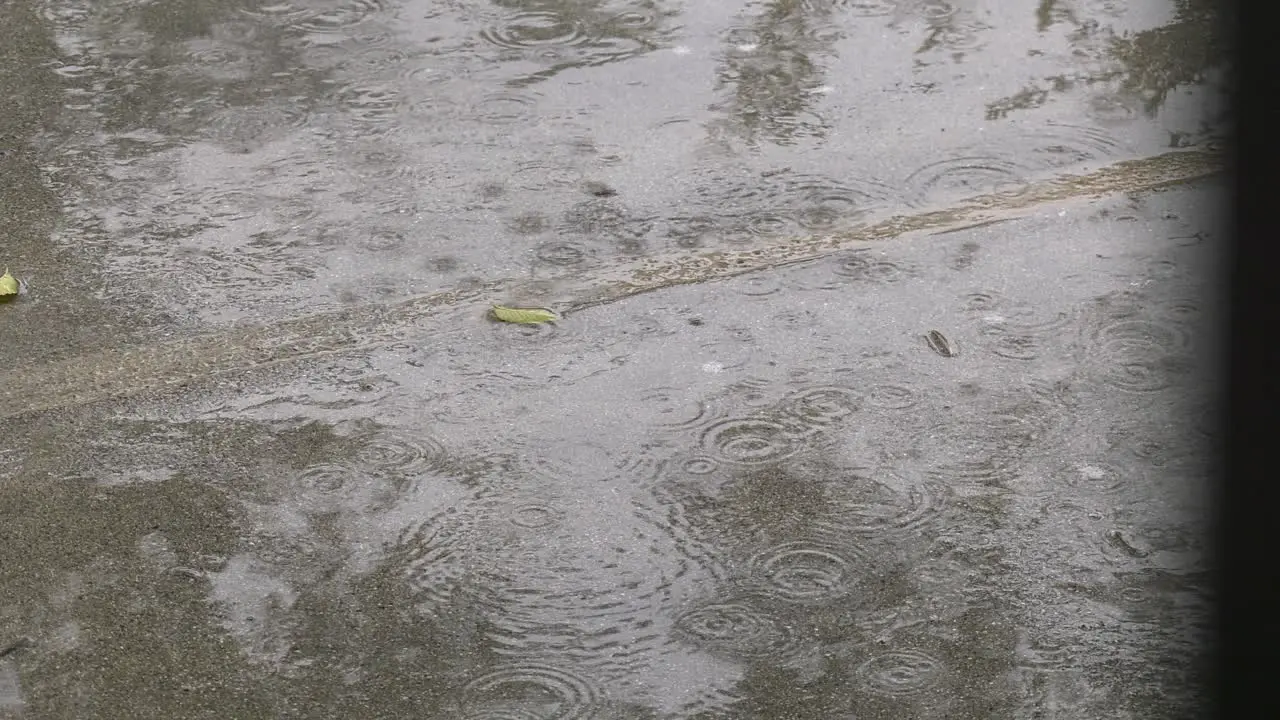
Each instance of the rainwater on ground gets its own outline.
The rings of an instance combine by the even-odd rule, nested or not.
[[[1214,302],[1227,51],[1207,1],[802,0],[763,2],[384,0],[239,1],[8,0],[0,13],[0,257],[25,287],[0,309],[0,718],[461,718],[465,720],[985,718],[1187,718],[1200,716],[1209,604],[1204,529],[1216,427],[1213,409]],[[490,302],[550,306],[557,323],[524,327],[489,321]]]

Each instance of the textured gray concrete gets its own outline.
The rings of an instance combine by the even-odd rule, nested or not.
[[[0,257],[28,286],[0,315],[0,718],[836,718],[1196,718],[1209,601],[1204,543],[1216,321],[1220,47],[1207,9],[1196,4],[847,2],[573,5],[339,1],[291,4],[10,3],[0,7],[0,164]],[[486,319],[490,302],[545,304],[562,314],[556,324],[522,328]]]

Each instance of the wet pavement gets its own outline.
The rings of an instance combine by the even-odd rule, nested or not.
[[[768,3],[85,2],[0,4],[0,261],[26,282],[23,295],[0,310],[0,718],[200,718],[425,717],[503,720],[590,718],[1162,718],[1199,716],[1210,601],[1205,554],[1206,470],[1216,444],[1211,387],[1222,178],[1224,49],[1207,3],[806,1]],[[495,302],[547,305],[562,315],[554,325],[515,327],[485,318]]]

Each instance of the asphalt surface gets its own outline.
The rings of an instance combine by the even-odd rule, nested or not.
[[[1216,449],[1211,360],[1217,348],[1222,48],[1210,9],[1197,4],[813,2],[724,5],[338,2],[283,4],[8,3],[0,8],[0,223],[0,258],[26,285],[0,314],[0,718],[893,718],[1162,718],[1199,716],[1210,598],[1206,577],[1206,469]],[[491,303],[548,306],[559,320],[535,327],[496,323],[486,315]]]

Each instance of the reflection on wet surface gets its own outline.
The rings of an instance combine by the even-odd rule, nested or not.
[[[1166,717],[1195,715],[1207,608],[1201,485],[1215,442],[1204,352],[1215,342],[1206,292],[1217,236],[1213,146],[1221,137],[1222,42],[1204,3],[1041,2],[1038,6],[898,0],[712,3],[359,0],[154,3],[47,0],[0,5],[0,90],[13,101],[0,118],[0,261],[28,280],[30,293],[2,308],[0,487],[0,717],[889,718]],[[488,302],[556,304],[561,320],[536,327],[484,322]]]

